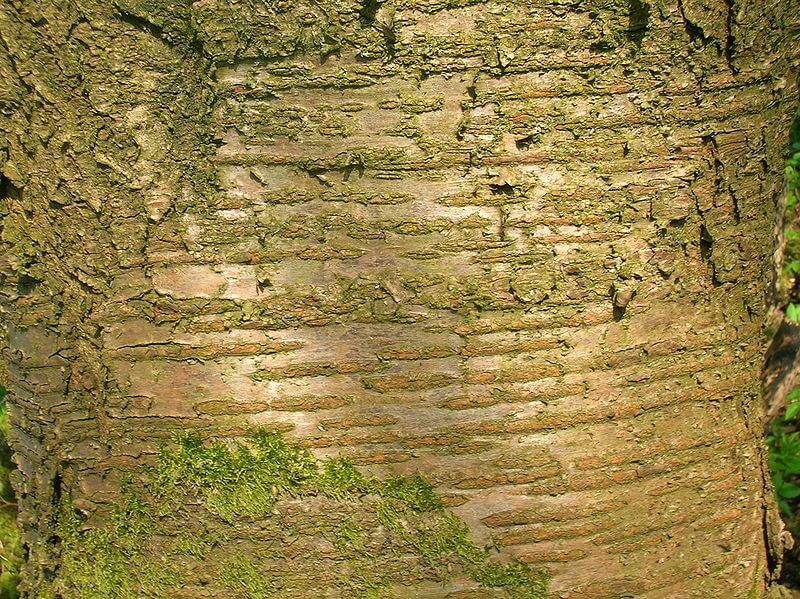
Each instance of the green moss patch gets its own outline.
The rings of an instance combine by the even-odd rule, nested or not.
[[[431,485],[422,476],[392,476],[382,480],[367,476],[344,458],[317,460],[307,449],[288,443],[277,433],[257,431],[241,441],[228,443],[216,439],[206,443],[190,433],[178,436],[172,446],[161,450],[157,466],[138,482],[126,485],[104,528],[89,528],[76,517],[66,501],[59,514],[61,566],[54,580],[37,591],[37,596],[83,599],[111,599],[181,597],[202,591],[219,597],[295,599],[317,597],[382,598],[414,596],[416,587],[438,585],[444,591],[456,583],[492,591],[492,596],[516,599],[540,599],[546,596],[547,577],[524,564],[503,562],[470,540],[468,526],[445,507]]]
[[[10,475],[14,467],[11,457],[11,451],[7,443],[8,419],[5,401],[6,389],[0,384],[0,599],[14,599],[18,598],[17,588],[23,563],[23,554],[19,527],[16,520],[17,510],[13,491],[10,482]]]

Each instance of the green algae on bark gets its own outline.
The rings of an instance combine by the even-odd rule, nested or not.
[[[161,448],[157,465],[144,475],[139,483],[127,482],[105,526],[89,527],[63,501],[56,525],[60,536],[61,566],[52,582],[37,590],[40,597],[73,597],[83,599],[119,599],[175,596],[203,567],[211,573],[206,582],[208,592],[248,598],[348,597],[355,598],[407,597],[413,584],[437,584],[444,588],[453,581],[493,591],[492,595],[512,599],[539,599],[545,597],[549,577],[523,563],[503,563],[470,540],[468,525],[447,509],[433,488],[422,476],[389,476],[382,480],[365,475],[345,458],[316,459],[308,449],[288,443],[279,433],[256,429],[241,441],[203,440],[191,433],[176,435],[173,446]],[[305,536],[315,539],[298,556],[292,544]],[[418,564],[416,578],[402,579],[410,564]],[[320,578],[313,585],[299,578]]]

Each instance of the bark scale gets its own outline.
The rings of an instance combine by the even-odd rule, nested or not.
[[[54,513],[66,497],[92,528],[101,524],[125,474],[154,461],[159,442],[187,428],[209,437],[240,435],[252,422],[278,429],[318,454],[348,456],[374,475],[425,473],[480,544],[494,544],[502,555],[550,571],[552,597],[746,597],[765,588],[771,567],[758,383],[765,338],[763,328],[787,131],[797,100],[797,12],[789,2],[726,1],[592,2],[430,0],[258,2],[66,1],[6,2],[0,10],[0,69],[9,85],[0,95],[4,315],[21,514],[30,554],[26,585],[31,597],[60,575]],[[402,596],[479,597],[480,589],[424,586],[428,574],[419,565]],[[306,595],[312,596],[319,563],[309,561]],[[198,573],[184,588],[203,597]]]

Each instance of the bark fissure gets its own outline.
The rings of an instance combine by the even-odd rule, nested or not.
[[[165,37],[163,28],[139,16],[120,8],[118,10],[118,16],[121,21],[130,25],[156,38],[161,39]]]
[[[724,51],[726,62],[732,74],[736,74],[738,71],[734,63],[736,48],[736,44],[735,37],[733,33],[735,14],[735,0],[724,0],[726,7],[726,33],[724,47]]]
[[[646,2],[639,0],[629,0],[629,20],[627,33],[638,49],[641,48],[642,41],[647,33],[649,27],[650,15],[650,5]]]
[[[704,45],[708,44],[710,40],[705,33],[702,27],[691,21],[687,16],[684,7],[684,0],[677,0],[677,4],[684,27],[685,30],[692,42],[699,41]]]

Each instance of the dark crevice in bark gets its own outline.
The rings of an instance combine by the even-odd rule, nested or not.
[[[472,110],[474,108],[477,97],[477,86],[478,74],[477,72],[473,74],[471,79],[465,90],[469,101],[462,102],[461,107],[462,117],[455,134],[455,138],[459,141],[464,141],[464,132],[467,128]]]
[[[508,211],[502,206],[498,208],[499,220],[499,235],[500,239],[504,241],[508,241],[508,229],[507,225],[508,221]],[[513,187],[512,192],[513,194]]]
[[[141,17],[121,9],[119,9],[119,16],[122,21],[130,25],[155,37],[160,38],[164,38],[164,32],[162,28],[155,24]]]
[[[495,59],[497,66],[498,73],[500,76],[505,75],[506,71],[506,66],[507,66],[504,62],[503,56],[498,47],[495,51]],[[495,45],[499,47],[499,40],[496,40]]]
[[[729,186],[724,186],[723,182],[725,178],[724,171],[724,164],[720,158],[719,147],[716,137],[709,135],[702,138],[704,145],[706,145],[713,161],[715,190],[718,195],[726,195],[730,196],[732,204],[732,211],[735,222],[739,224],[741,220],[740,209],[738,199]]]
[[[19,201],[21,198],[21,190],[15,186],[5,177],[0,174],[0,200],[7,198],[14,201]]]
[[[466,89],[469,99],[474,102],[477,98],[477,89],[476,85],[477,79],[477,74],[472,82]]]
[[[396,54],[396,47],[397,39],[393,24],[394,23],[380,23],[380,28],[386,47],[388,58],[393,58]]]
[[[78,15],[78,16],[73,22],[70,26],[66,37],[69,39],[73,39],[79,42],[83,48],[89,48],[85,42],[75,35],[76,31],[80,26],[85,25],[91,26],[89,22],[86,17],[82,15]]]
[[[699,41],[704,47],[713,42],[720,55],[724,57],[727,68],[734,75],[740,71],[734,66],[735,43],[735,38],[733,34],[734,8],[734,0],[724,0],[726,8],[725,13],[725,20],[726,24],[725,39],[721,40],[711,35],[707,35],[702,27],[688,18],[685,11],[683,0],[678,0],[677,5],[686,31],[690,39],[693,43]]]
[[[354,172],[358,174],[358,179],[363,178],[366,171],[366,166],[363,157],[359,155],[352,155],[348,158],[348,162],[342,172],[342,179],[345,183],[349,180]]]
[[[711,260],[713,242],[713,238],[705,224],[703,223],[700,228],[699,242],[699,246],[702,259],[707,262]]]
[[[58,469],[53,478],[51,484],[52,489],[51,502],[53,509],[58,509],[61,505],[63,494],[63,475],[61,469]]]
[[[50,482],[50,488],[49,509],[52,520],[56,520],[61,509],[63,509],[63,503],[66,495],[65,491],[68,486],[68,477],[65,475],[68,468],[67,462],[62,461],[57,466]],[[44,580],[50,582],[54,581],[58,577],[61,566],[59,559],[53,559],[42,566],[41,574]],[[59,555],[62,549],[62,544],[63,540],[57,527],[51,527],[49,536],[46,537],[46,542],[52,552],[55,556]]]
[[[733,31],[734,9],[734,0],[724,0],[727,8],[726,21],[726,38],[723,52],[725,57],[728,68],[734,74],[738,73],[738,69],[734,66],[735,42],[735,38],[732,32]]]
[[[678,0],[678,8],[684,24],[684,27],[689,36],[691,41],[694,42],[700,40],[704,46],[708,43],[709,39],[705,34],[702,28],[691,21],[686,16],[682,0]]]
[[[596,53],[601,53],[608,52],[614,49],[614,48],[608,41],[602,40],[591,44],[589,48],[591,52]]]
[[[496,195],[513,196],[515,195],[515,188],[511,184],[507,183],[500,184],[490,184],[489,187],[491,192]]]
[[[55,472],[50,484],[51,489],[50,504],[51,513],[56,513],[60,509],[63,497],[63,477],[60,469]],[[57,529],[52,529],[50,535],[47,539],[48,544],[57,549],[61,543],[61,539],[58,533]],[[45,573],[46,578],[49,575],[55,577],[56,570],[48,569]]]
[[[629,22],[626,34],[631,39],[638,49],[640,47],[649,27],[650,11],[650,5],[646,2],[639,0],[629,0]]]
[[[734,219],[736,224],[740,224],[741,220],[741,214],[740,210],[739,201],[737,196],[729,187],[729,191],[732,201],[732,206]]]
[[[24,274],[19,277],[17,284],[17,293],[21,296],[31,295],[35,289],[42,281],[29,276]]]
[[[120,20],[139,30],[144,32],[173,46],[179,46],[189,55],[193,54],[203,58],[207,58],[204,46],[198,38],[196,30],[189,25],[189,13],[183,13],[182,17],[186,22],[187,27],[177,30],[168,26],[162,26],[142,16],[133,13],[119,3],[115,3],[116,12]]]
[[[359,12],[359,16],[364,24],[371,24],[375,21],[378,10],[380,6],[380,0],[364,0],[362,7]]]
[[[521,151],[525,151],[529,150],[534,143],[534,135],[528,135],[526,136],[515,140],[515,145],[517,150]]]

